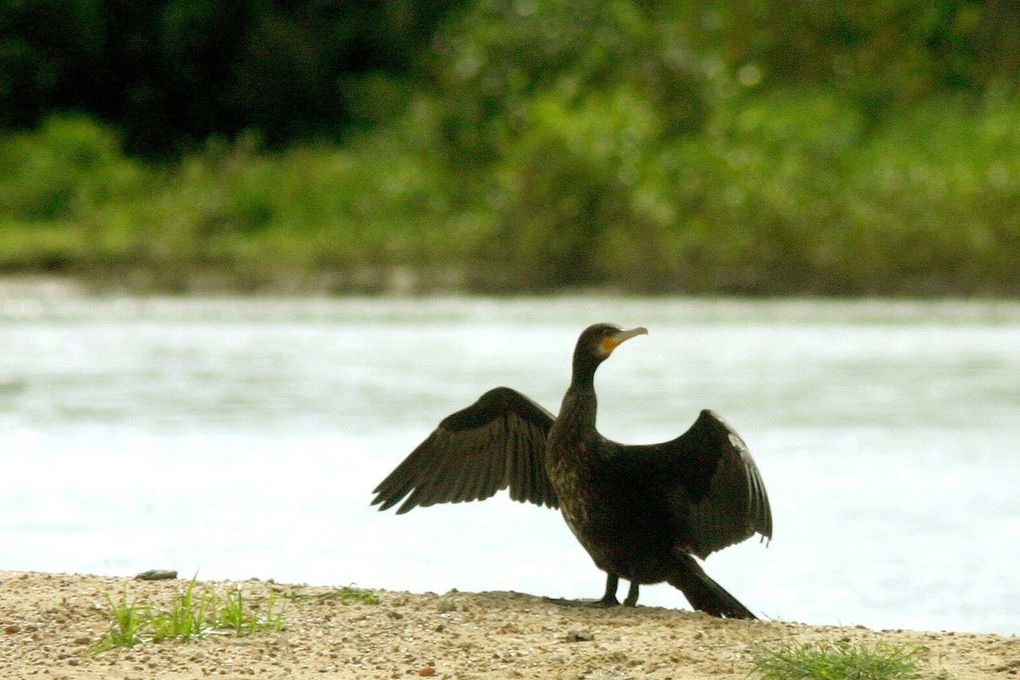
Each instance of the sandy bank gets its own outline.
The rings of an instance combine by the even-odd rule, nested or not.
[[[0,678],[162,678],[392,678],[415,677],[460,678],[671,678],[675,680],[746,678],[751,664],[750,646],[757,642],[849,638],[925,645],[930,674],[960,679],[1020,677],[1020,638],[991,635],[897,631],[877,632],[862,628],[815,627],[787,622],[722,621],[692,612],[645,607],[605,610],[557,605],[533,596],[514,593],[448,593],[444,595],[378,591],[379,605],[343,604],[327,598],[281,599],[287,629],[239,638],[218,635],[187,643],[154,643],[92,655],[88,648],[109,630],[109,611],[103,593],[119,597],[126,589],[133,602],[167,607],[186,581],[145,582],[121,578],[0,571]],[[332,589],[247,581],[238,583],[211,582],[202,584],[222,593],[239,585],[254,600],[264,602],[272,589],[314,595]]]

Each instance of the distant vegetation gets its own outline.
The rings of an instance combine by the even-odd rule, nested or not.
[[[106,286],[183,291],[199,288],[377,291],[396,286],[511,292],[594,286],[633,292],[1020,295],[1020,65],[1020,5],[1003,0],[926,3],[891,0],[863,4],[810,0],[746,3],[700,0],[667,3],[531,0],[419,3],[289,3],[286,13],[269,3],[144,2],[126,15],[123,3],[77,0],[28,31],[55,4],[38,0],[0,8],[0,204],[0,272],[73,274]]]

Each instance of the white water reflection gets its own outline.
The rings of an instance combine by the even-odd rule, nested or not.
[[[750,542],[711,556],[707,571],[759,614],[812,622],[1020,633],[1020,577],[1013,552],[1020,537],[1020,306],[1008,303],[752,302],[606,298],[521,300],[131,299],[49,299],[24,296],[0,304],[0,568],[128,574],[158,566],[209,577],[250,577],[431,591],[511,589],[555,596],[597,597],[604,581],[555,512],[497,498],[483,503],[422,509],[400,517],[368,508],[371,488],[445,416],[499,383],[514,386],[555,411],[568,378],[570,353],[579,330],[597,319],[648,327],[651,334],[624,345],[598,372],[602,432],[622,441],[647,442],[676,436],[704,406],[721,411],[749,442],[770,491],[777,530],[769,548]],[[642,603],[686,607],[682,596],[667,585],[643,588]]]

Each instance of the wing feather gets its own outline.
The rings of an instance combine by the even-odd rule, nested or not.
[[[686,452],[686,466],[684,480],[689,488],[701,490],[701,494],[688,494],[688,525],[690,534],[689,548],[702,558],[719,549],[742,541],[758,532],[765,539],[770,539],[772,534],[771,511],[766,491],[757,467],[746,445],[736,432],[719,416],[707,410],[702,412],[690,430],[679,438],[677,450]],[[700,478],[696,484],[689,481],[695,476]]]
[[[516,486],[516,492],[523,498],[527,498],[532,496],[533,492],[531,481],[535,472],[531,466],[532,462],[532,457],[526,453],[527,447],[525,440],[524,440],[526,432],[522,429],[513,431],[513,442],[516,453],[516,485],[510,485],[512,487]]]
[[[487,471],[486,483],[482,488],[479,494],[478,498],[487,498],[492,496],[500,489],[505,477],[505,456],[499,456],[493,455],[486,458],[488,465],[482,465]]]
[[[403,501],[397,512],[404,513],[416,507],[485,499],[508,487],[511,499],[558,508],[558,501],[545,471],[546,440],[555,417],[531,399],[509,388],[501,387],[488,391],[472,405],[449,416],[375,488],[372,504],[378,504],[383,511]]]
[[[672,509],[677,525],[677,548],[704,558],[711,553],[744,540],[757,533],[764,539],[772,539],[772,516],[767,493],[759,471],[746,445],[736,432],[718,414],[705,409],[688,431],[674,440],[657,445],[625,447],[622,458],[642,467],[648,475],[655,475],[657,487]]]

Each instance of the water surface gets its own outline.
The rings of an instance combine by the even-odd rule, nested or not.
[[[355,300],[309,299],[81,299],[22,295],[0,298],[0,568],[129,575],[152,567],[210,578],[260,578],[411,590],[515,590],[550,596],[596,597],[604,580],[555,512],[505,500],[421,509],[401,517],[368,508],[372,487],[444,417],[500,383],[514,387],[556,411],[569,377],[569,358],[579,330],[597,320],[647,326],[651,334],[622,346],[599,371],[600,430],[609,437],[635,443],[673,438],[706,406],[720,411],[747,440],[764,476],[772,502],[776,535],[768,548],[753,540],[710,556],[705,568],[757,614],[816,623],[1020,633],[1020,570],[1016,569],[1020,526],[1020,305],[1010,303],[754,302],[623,298]],[[643,588],[641,603],[685,608],[680,593],[665,585]]]

